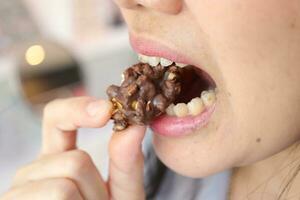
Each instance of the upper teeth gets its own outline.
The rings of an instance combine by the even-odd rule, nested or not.
[[[205,111],[205,109],[214,104],[216,100],[216,95],[214,90],[209,90],[207,91],[203,91],[200,97],[193,98],[191,101],[186,104],[184,103],[178,103],[177,105],[171,104],[166,110],[167,115],[172,116],[181,117],[185,117],[189,115],[194,116],[198,115],[204,111]]]
[[[176,66],[183,67],[187,66],[187,64],[181,63],[176,63]]]
[[[156,57],[151,57],[148,59],[148,63],[152,66],[153,66],[153,67],[158,65],[160,62],[160,58]]]
[[[149,56],[138,54],[138,58],[140,62],[149,64],[150,65],[154,67],[160,64],[161,65],[167,67],[165,66],[169,66],[173,64],[174,62],[165,58]],[[175,64],[180,67],[184,67],[188,65],[189,64],[177,63]]]
[[[169,66],[173,64],[173,62],[169,60],[164,58],[160,58],[160,64],[163,66]]]

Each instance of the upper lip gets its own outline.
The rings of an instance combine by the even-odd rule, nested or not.
[[[191,60],[186,56],[175,50],[165,45],[160,43],[157,41],[146,38],[140,37],[133,34],[130,34],[130,41],[131,45],[135,52],[148,56],[152,56],[165,58],[174,62],[178,63],[193,64]]]

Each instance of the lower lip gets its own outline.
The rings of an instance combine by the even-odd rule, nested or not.
[[[190,134],[194,132],[196,130],[203,128],[208,124],[211,117],[215,110],[215,105],[208,107],[204,112],[203,112],[199,115],[194,117],[194,116],[183,117],[181,118],[164,115],[154,120],[150,126],[154,132],[160,135],[171,137],[178,137]]]

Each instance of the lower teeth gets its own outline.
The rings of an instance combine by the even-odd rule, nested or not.
[[[184,117],[188,115],[189,114],[189,110],[186,104],[184,103],[180,103],[174,106],[176,107],[172,108],[174,109],[175,116],[180,117]]]
[[[216,95],[214,90],[210,90],[208,91],[203,91],[201,94],[201,98],[203,101],[204,105],[208,107],[214,104],[216,100]]]
[[[173,104],[168,107],[166,111],[169,116],[183,117],[190,116],[188,115],[194,116],[198,115],[204,111],[207,108],[213,105],[216,101],[216,95],[214,90],[206,90],[201,93],[201,97],[198,97],[194,98],[187,103],[188,104],[183,103],[179,103],[175,105]]]
[[[205,107],[205,106],[202,99],[199,97],[192,99],[187,105],[189,109],[189,114],[190,114],[194,116],[198,115],[199,114],[203,111],[204,111]]]

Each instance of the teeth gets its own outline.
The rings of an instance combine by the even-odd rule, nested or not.
[[[152,66],[154,67],[160,64],[165,67],[172,65],[174,62],[165,58],[155,57],[148,56],[140,54],[138,54],[138,60],[143,63],[147,63]],[[182,68],[186,66],[188,66],[188,64],[178,63],[176,63],[177,66]]]
[[[166,110],[166,113],[170,116],[175,116],[174,108],[175,106],[176,105],[172,104],[169,106],[168,107]]]
[[[201,94],[201,99],[202,99],[205,106],[207,106],[207,107],[212,105],[216,100],[216,96],[214,91],[212,90],[208,90],[210,91],[203,91]]]
[[[184,117],[188,115],[189,114],[189,110],[186,104],[184,103],[181,103],[177,104],[174,108],[174,112],[177,117]]]
[[[187,104],[189,111],[189,113],[194,116],[198,115],[199,114],[204,111],[205,107],[205,106],[201,98],[198,97],[193,99]]]
[[[201,95],[201,99],[200,97],[193,98],[190,102],[186,104],[184,103],[180,103],[176,105],[172,104],[166,109],[166,113],[170,116],[183,117],[190,115],[194,116],[198,115],[204,111],[207,107],[209,107],[215,103],[216,99],[216,95],[214,90],[210,90],[206,91],[203,91]]]
[[[121,83],[123,83],[125,79],[125,77],[123,73],[122,72],[121,79]]]
[[[182,68],[188,66],[188,64],[180,63],[176,63],[176,67],[177,66]]]
[[[144,55],[138,54],[138,60],[143,63],[148,63],[148,57]]]
[[[160,62],[160,58],[158,57],[150,57],[148,60],[149,65],[153,66],[153,67],[157,66]]]
[[[164,58],[160,58],[160,64],[163,66],[169,66],[173,64],[173,62],[169,60]]]

